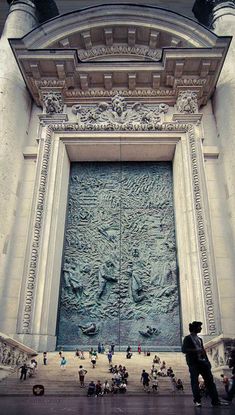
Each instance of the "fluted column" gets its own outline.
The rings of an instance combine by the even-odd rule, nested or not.
[[[10,4],[9,12],[0,42],[0,150],[0,261],[1,265],[0,270],[0,329],[9,333],[14,331],[15,320],[9,311],[9,304],[18,303],[17,295],[20,293],[9,292],[7,283],[9,276],[9,269],[12,255],[11,248],[12,242],[14,238],[13,231],[18,197],[20,190],[20,180],[23,163],[23,149],[27,141],[27,132],[30,118],[31,106],[31,100],[9,44],[8,38],[20,38],[33,29],[37,25],[36,10],[33,0],[13,0]]]

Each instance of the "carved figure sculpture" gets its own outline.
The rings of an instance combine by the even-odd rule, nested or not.
[[[109,260],[108,260],[100,267],[99,272],[99,285],[98,298],[101,298],[104,293],[106,286],[107,282],[117,282],[117,279],[114,274],[115,272],[115,267],[113,262]]]
[[[44,102],[46,114],[51,114],[62,113],[63,109],[61,95],[57,93],[47,93],[49,94],[45,95],[43,100]]]
[[[194,113],[198,112],[197,94],[195,92],[189,91],[185,91],[180,93],[177,102],[177,109],[179,113],[193,114]]]
[[[131,289],[133,300],[137,303],[142,301],[145,297],[143,290],[142,283],[139,277],[132,272],[131,285]]]
[[[82,333],[88,336],[92,336],[97,334],[99,330],[98,329],[95,323],[90,323],[84,326],[80,325],[79,326],[80,330],[81,328]]]
[[[64,271],[65,289],[69,295],[73,294],[78,297],[82,295],[83,291],[83,285],[81,281],[79,279],[79,273],[75,265],[71,265],[69,268],[69,264],[65,264]]]
[[[139,331],[140,334],[144,337],[149,338],[153,336],[154,335],[158,335],[160,334],[160,330],[159,330],[155,328],[150,327],[152,326],[147,326],[146,329],[148,330],[144,331]]]

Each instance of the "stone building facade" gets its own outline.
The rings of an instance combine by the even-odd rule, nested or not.
[[[60,15],[54,1],[50,2],[51,8],[46,16],[34,0],[9,1],[9,12],[0,41],[1,55],[0,84],[1,98],[0,185],[1,257],[0,282],[0,330],[36,350],[54,350],[57,343],[57,322],[70,166],[71,162],[171,162],[173,173],[173,191],[179,286],[181,335],[187,334],[189,321],[203,320],[203,334],[216,366],[225,365],[228,351],[234,345],[235,333],[234,317],[235,313],[235,212],[234,145],[235,123],[233,114],[235,96],[234,53],[235,1],[211,0],[197,0],[193,8],[195,20],[171,10],[137,4],[119,4],[102,5],[98,1],[96,6]]]

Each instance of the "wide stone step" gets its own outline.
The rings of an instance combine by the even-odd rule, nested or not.
[[[95,370],[91,366],[88,352],[85,352],[85,360],[81,360],[75,357],[73,352],[64,352],[67,362],[66,369],[61,371],[58,352],[48,353],[48,364],[43,366],[43,358],[41,354],[36,358],[38,365],[37,371],[35,376],[24,381],[19,381],[19,372],[14,372],[7,378],[0,382],[0,395],[28,396],[32,395],[32,391],[33,385],[38,384],[44,385],[46,395],[75,396],[83,396],[87,394],[87,389],[80,388],[78,377],[78,369],[81,364],[86,368],[87,372],[85,379],[86,386],[92,380],[96,382],[99,379],[102,383],[107,379],[110,383],[113,375],[109,371],[109,365],[106,355],[99,355]],[[127,394],[146,394],[140,381],[141,373],[144,368],[150,374],[154,353],[149,356],[139,355],[135,352],[131,359],[126,359],[126,355],[122,352],[117,352],[113,357],[113,365],[118,364],[126,366],[129,374],[127,389]],[[181,353],[162,353],[157,353],[161,360],[166,362],[167,367],[171,366],[177,378],[181,378],[184,385],[184,394],[191,394],[191,390],[188,369],[184,357]],[[170,395],[175,393],[170,377],[158,377],[159,386],[158,395]]]

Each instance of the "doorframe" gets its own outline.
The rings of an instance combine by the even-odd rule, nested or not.
[[[165,123],[158,131],[80,131],[77,123],[56,123],[42,126],[40,134],[39,149],[32,212],[25,258],[24,279],[22,286],[18,322],[18,333],[21,340],[26,341],[39,350],[43,349],[54,350],[56,346],[56,330],[63,244],[70,165],[70,161],[172,161],[173,168],[174,205],[180,290],[182,334],[188,332],[188,322],[195,319],[204,321],[204,335],[214,335],[220,332],[218,298],[207,195],[202,147],[199,125],[176,122]]]

